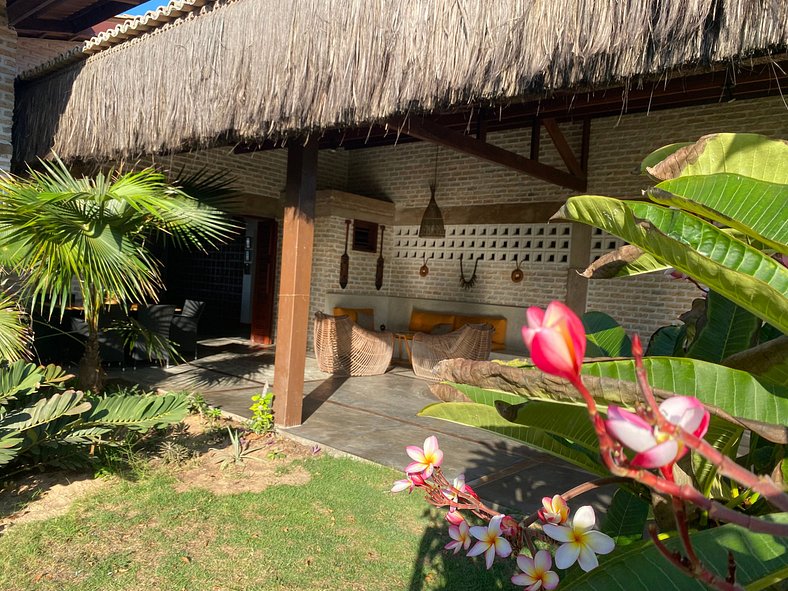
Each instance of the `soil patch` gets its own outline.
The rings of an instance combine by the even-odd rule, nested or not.
[[[309,481],[311,475],[304,468],[293,463],[314,455],[316,451],[274,433],[260,436],[244,431],[242,426],[230,420],[214,420],[192,414],[182,422],[148,441],[142,452],[153,467],[163,467],[177,479],[176,490],[181,492],[195,488],[204,489],[218,495],[259,492],[273,485],[302,485]],[[92,473],[56,472],[30,474],[4,486],[0,492],[0,534],[11,525],[46,519],[64,514],[75,501],[108,485],[113,478],[95,478]],[[233,445],[230,432],[239,435],[240,450]]]
[[[90,473],[58,472],[26,475],[0,491],[0,533],[11,525],[47,519],[65,514],[74,501],[82,497],[93,493],[108,485],[110,478],[97,479]]]

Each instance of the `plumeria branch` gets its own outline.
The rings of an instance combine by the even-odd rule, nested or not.
[[[642,347],[638,334],[633,336],[632,343],[632,348],[635,360],[638,383],[643,394],[650,407],[650,417],[662,432],[677,438],[679,442],[692,449],[709,461],[723,475],[733,479],[751,490],[764,496],[781,511],[788,511],[788,495],[773,481],[768,477],[759,477],[726,456],[707,442],[667,420],[660,411],[657,402],[647,378],[647,373],[643,364]]]
[[[743,587],[730,580],[725,580],[720,578],[713,573],[704,568],[699,561],[695,564],[676,551],[671,551],[659,538],[656,526],[654,524],[650,524],[648,529],[650,537],[658,550],[664,557],[678,569],[690,576],[698,579],[710,586],[721,591],[745,591]]]

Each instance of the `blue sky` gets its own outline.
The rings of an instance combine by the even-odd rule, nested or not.
[[[139,15],[143,14],[148,11],[153,10],[161,6],[168,4],[169,0],[150,0],[142,4],[135,8],[124,10],[123,14],[135,15]]]

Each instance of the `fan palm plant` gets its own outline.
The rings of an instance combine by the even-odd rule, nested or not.
[[[12,252],[4,262],[20,275],[20,298],[51,318],[58,310],[61,316],[71,297],[72,281],[82,296],[88,338],[79,369],[80,387],[97,391],[102,387],[103,375],[99,354],[99,319],[108,302],[116,302],[124,307],[153,300],[162,286],[159,264],[150,252],[149,244],[156,234],[163,234],[179,246],[204,250],[224,242],[235,230],[235,225],[216,205],[219,199],[230,195],[227,179],[218,175],[197,174],[181,182],[169,183],[165,174],[151,168],[128,172],[118,169],[88,177],[76,178],[59,159],[41,163],[41,170],[30,170],[27,177],[6,176],[0,180],[0,254]]]

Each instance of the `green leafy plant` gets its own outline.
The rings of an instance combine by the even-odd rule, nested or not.
[[[229,452],[224,454],[218,460],[222,468],[236,467],[240,467],[248,460],[260,461],[260,458],[251,455],[260,448],[251,448],[249,442],[241,434],[238,430],[234,430],[228,427],[227,430],[230,441],[230,447]]]
[[[691,588],[685,573],[719,589],[764,588],[785,577],[785,514],[769,515],[785,502],[778,494],[786,479],[785,445],[788,441],[788,277],[788,143],[750,134],[718,134],[664,148],[647,157],[642,168],[657,182],[645,192],[649,202],[589,195],[570,198],[554,219],[590,224],[625,239],[629,244],[591,264],[583,275],[597,280],[674,269],[707,291],[683,318],[683,326],[666,327],[653,335],[639,372],[630,357],[632,342],[611,318],[594,312],[583,317],[588,355],[595,358],[582,364],[583,397],[570,383],[544,374],[528,360],[500,363],[447,360],[436,369],[445,382],[432,387],[443,402],[426,407],[420,415],[453,421],[507,436],[565,460],[593,474],[634,476],[616,464],[627,456],[610,456],[609,440],[602,448],[599,426],[589,423],[586,405],[604,414],[611,405],[641,413],[645,383],[654,405],[677,396],[696,397],[711,415],[701,454],[694,451],[675,465],[673,474],[698,492],[694,499],[706,507],[720,507],[732,524],[719,528],[706,509],[700,512],[666,519],[657,503],[651,509],[662,530],[679,528],[674,541],[640,541],[655,497],[632,481],[620,485],[603,527],[626,551],[602,561],[608,568],[563,577],[562,588],[595,589],[623,585],[628,589]],[[735,478],[743,468],[764,476],[743,487]],[[637,579],[623,574],[634,560],[640,566]],[[654,482],[652,473],[644,470],[638,482]],[[742,528],[750,520],[760,519],[759,529]],[[741,566],[733,574],[730,563]],[[678,568],[670,570],[665,558]]]
[[[0,181],[0,264],[19,275],[19,297],[22,302],[51,316],[69,305],[74,279],[81,295],[88,336],[78,375],[81,388],[100,391],[103,381],[99,351],[99,323],[107,302],[112,301],[125,308],[134,303],[144,303],[155,299],[162,286],[158,263],[148,247],[155,236],[164,236],[178,246],[204,250],[227,240],[236,227],[216,205],[229,193],[228,179],[215,175],[198,174],[170,184],[165,174],[152,169],[128,172],[113,170],[90,177],[75,177],[60,160],[40,162],[40,170],[29,169],[27,177],[6,175]]]
[[[252,416],[247,425],[250,430],[259,435],[272,431],[274,427],[273,400],[274,394],[269,391],[266,383],[262,394],[251,396],[252,404],[250,408],[252,412]]]
[[[85,465],[89,460],[89,454],[98,445],[123,445],[129,433],[142,433],[181,421],[187,413],[187,401],[184,395],[105,394],[96,395],[65,388],[65,382],[71,377],[57,366],[41,367],[18,361],[0,368],[0,470],[7,473],[44,465],[71,468]]]

